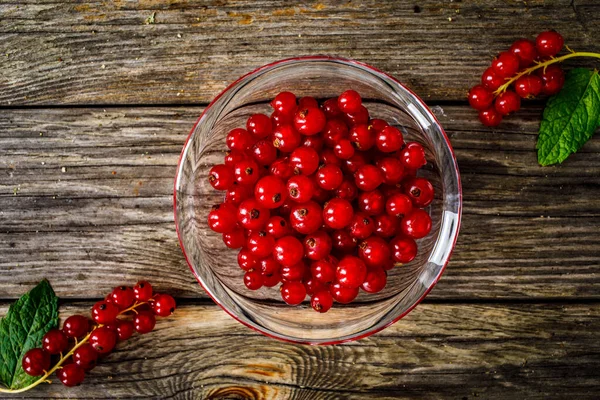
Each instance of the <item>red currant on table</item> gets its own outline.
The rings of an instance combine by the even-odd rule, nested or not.
[[[387,282],[387,274],[382,267],[375,267],[368,270],[365,280],[362,284],[361,287],[365,292],[370,293],[377,293],[381,291],[386,286]]]
[[[83,368],[74,363],[70,364],[64,365],[55,373],[62,384],[68,387],[73,387],[79,385],[83,381],[85,377],[85,373]]]
[[[433,201],[434,195],[434,189],[431,183],[425,178],[418,177],[409,179],[403,183],[403,188],[404,192],[411,200],[414,205],[420,208],[427,207]]]
[[[237,260],[238,264],[242,270],[247,271],[251,270],[255,268],[258,261],[256,257],[252,255],[248,249],[242,248],[238,253]]]
[[[287,191],[290,198],[294,201],[298,203],[304,203],[310,201],[313,196],[315,191],[315,187],[312,179],[304,175],[296,175],[287,180]]]
[[[289,157],[284,157],[278,159],[274,161],[270,168],[270,172],[271,174],[280,178],[284,180],[288,179],[294,175],[294,169],[289,161]]]
[[[324,283],[319,281],[310,275],[310,273],[307,273],[307,276],[304,278],[303,282],[305,286],[307,295],[312,296],[318,292],[325,291],[329,290],[328,289],[328,285]]]
[[[351,256],[346,256],[339,261],[336,271],[337,282],[339,282],[342,286],[350,288],[358,288],[364,281],[366,276],[367,270],[365,263],[357,257]]]
[[[341,116],[342,113],[338,106],[338,99],[336,98],[330,98],[323,103],[321,107],[326,116],[328,120]]]
[[[326,232],[321,230],[317,230],[317,231],[307,236],[304,240],[305,255],[308,259],[313,260],[320,260],[326,257],[331,252],[332,248],[332,240],[330,236]]]
[[[236,150],[242,152],[246,151],[254,144],[255,140],[249,132],[244,129],[240,128],[236,128],[231,130],[227,136],[226,141],[227,147],[232,150]]]
[[[274,237],[269,235],[264,231],[253,231],[248,235],[246,248],[248,249],[253,256],[259,259],[266,257],[272,253],[275,241]]]
[[[281,266],[277,263],[273,257],[268,257],[259,261],[257,266],[258,268],[262,274],[268,276],[268,275],[272,275],[279,272]]]
[[[114,331],[106,327],[99,327],[94,329],[90,335],[89,342],[97,353],[101,354],[106,354],[112,351],[116,345],[117,339],[117,333]]]
[[[118,338],[120,340],[125,340],[129,339],[132,335],[134,331],[134,326],[132,322],[127,320],[117,320],[116,326]]]
[[[252,198],[243,201],[240,205],[237,211],[237,220],[245,229],[252,230],[258,230],[263,228],[270,217],[269,209],[265,208],[256,200]]]
[[[520,97],[513,91],[508,90],[498,95],[495,101],[495,108],[501,115],[505,116],[509,114],[517,111],[520,109],[521,101]]]
[[[89,328],[89,321],[87,317],[80,315],[74,315],[67,318],[63,324],[63,331],[68,337],[73,338],[80,338],[84,336],[88,332]]]
[[[298,108],[308,108],[319,107],[319,105],[317,101],[314,97],[308,96],[303,96],[305,97],[301,97],[298,101]]]
[[[152,285],[149,282],[145,281],[141,281],[137,282],[133,289],[136,300],[141,301],[147,301],[151,298],[153,293],[152,289]]]
[[[535,43],[530,40],[526,39],[519,39],[513,43],[509,51],[511,52],[519,58],[519,64],[521,68],[525,68],[531,66],[538,56],[536,48]]]
[[[355,154],[349,159],[344,162],[343,166],[346,171],[351,173],[355,173],[358,169],[360,167],[367,164],[367,161],[364,155],[364,153],[360,152],[355,152]]]
[[[114,289],[110,295],[111,302],[117,306],[121,310],[126,309],[133,305],[135,300],[135,296],[133,288],[126,286],[119,286]]]
[[[166,317],[171,315],[175,311],[176,307],[176,303],[174,299],[171,295],[167,294],[159,294],[154,297],[154,300],[151,304],[152,310],[155,314],[162,317]]]
[[[370,116],[368,111],[364,105],[361,105],[358,110],[358,111],[350,113],[346,113],[344,117],[346,123],[352,126],[360,125],[364,124],[368,124]]]
[[[263,278],[263,285],[266,287],[271,288],[275,286],[281,282],[281,276],[279,272],[279,271],[276,272],[270,275],[264,275]]]
[[[318,186],[325,190],[334,190],[338,188],[342,183],[344,178],[343,173],[339,166],[332,164],[328,164],[318,169],[316,176]]]
[[[409,142],[401,153],[400,158],[401,161],[406,168],[415,170],[420,168],[424,166],[427,162],[426,158],[425,151],[422,145],[416,142]]]
[[[50,354],[44,350],[40,348],[33,348],[25,353],[21,364],[23,369],[28,375],[33,376],[37,376],[42,375],[49,370],[50,366],[51,360]]]
[[[335,301],[342,304],[347,304],[352,302],[357,296],[359,291],[358,287],[354,288],[350,288],[343,286],[337,281],[330,286],[330,293]]]
[[[483,85],[476,85],[470,89],[468,96],[469,103],[471,107],[479,111],[484,110],[491,106],[493,102],[494,98],[494,94]]]
[[[373,220],[375,225],[375,235],[385,238],[393,236],[396,232],[397,227],[398,223],[398,218],[394,217],[387,214],[373,216]]]
[[[351,113],[358,112],[362,103],[361,97],[357,91],[351,90],[347,90],[341,94],[338,98],[337,102],[338,104],[338,108],[344,113]]]
[[[276,241],[274,249],[274,257],[276,261],[285,266],[291,266],[301,261],[304,255],[304,248],[301,242],[296,238],[292,236],[284,236]]]
[[[307,270],[306,266],[303,260],[291,266],[282,266],[280,271],[282,280],[287,282],[294,281],[301,281],[305,275]]]
[[[218,233],[225,233],[230,232],[235,229],[237,225],[236,214],[236,208],[226,202],[225,204],[215,205],[212,209],[208,216],[208,224],[210,229]]]
[[[391,258],[391,251],[387,242],[383,239],[377,236],[372,236],[362,241],[358,246],[358,257],[364,262],[367,267],[379,267],[386,263]]]
[[[565,78],[564,73],[561,67],[555,64],[551,64],[545,68],[538,69],[536,72],[542,80],[542,93],[546,95],[553,95],[559,92],[562,88],[564,84]]]
[[[246,159],[241,160],[234,164],[233,169],[235,180],[238,184],[243,185],[253,185],[259,178],[259,166],[254,160],[246,158]]]
[[[273,131],[271,120],[267,115],[261,114],[254,114],[248,119],[246,127],[247,131],[257,138],[264,138],[269,136]]]
[[[52,355],[58,354],[64,351],[68,347],[69,341],[67,336],[61,330],[55,329],[50,329],[43,337],[42,342],[42,346],[45,351]]]
[[[510,78],[518,72],[519,68],[520,59],[516,55],[511,52],[506,51],[499,54],[497,58],[492,61],[492,67],[497,75],[502,78]]]
[[[374,129],[369,129],[369,126],[365,124],[359,124],[352,127],[350,133],[350,141],[354,144],[357,149],[364,151],[368,150],[373,147],[376,143],[376,134]]]
[[[348,228],[351,236],[357,239],[365,239],[373,233],[375,229],[375,225],[373,221],[366,213],[362,212],[355,213],[351,222]]]
[[[280,216],[272,216],[267,222],[265,228],[266,232],[270,235],[277,239],[286,235],[290,234],[291,230],[288,223],[285,219]]]
[[[504,78],[497,75],[492,66],[484,71],[481,81],[483,86],[492,92],[498,89],[504,82]]]
[[[333,304],[333,298],[329,291],[323,290],[314,294],[311,298],[311,307],[316,311],[322,313],[329,311]]]
[[[386,153],[390,153],[398,150],[404,145],[404,141],[403,136],[400,130],[392,126],[388,126],[379,131],[376,137],[376,144],[378,149],[382,152]]]
[[[234,181],[234,174],[233,169],[223,164],[213,166],[209,173],[209,182],[214,189],[219,190],[228,190],[233,185]]]
[[[371,191],[377,188],[381,184],[383,183],[383,173],[380,169],[373,165],[368,164],[363,166],[359,167],[355,174],[355,183],[358,188],[363,191]]]
[[[297,104],[297,98],[293,93],[284,91],[277,94],[270,104],[274,110],[283,114],[288,114],[294,112],[296,108]]]
[[[224,203],[237,207],[242,201],[253,196],[253,191],[251,186],[241,185],[234,183],[232,187],[226,192]]]
[[[246,242],[246,237],[243,229],[236,229],[223,235],[223,241],[225,245],[229,248],[233,249],[237,249],[243,247]]]
[[[339,140],[334,147],[334,153],[339,159],[346,160],[350,159],[354,155],[355,151],[354,147],[352,143],[349,139],[344,139]]]
[[[386,127],[390,125],[384,120],[380,119],[372,119],[370,122],[370,124],[371,128],[375,130],[375,132],[379,132]]]
[[[313,277],[323,283],[329,283],[333,281],[336,277],[336,269],[337,265],[335,265],[332,258],[325,258],[314,262],[311,266],[311,272]]]
[[[376,189],[372,191],[360,193],[358,197],[358,206],[360,210],[372,216],[374,215],[378,215],[384,212],[385,208],[385,198],[381,191]]]
[[[273,134],[273,144],[276,148],[282,152],[286,153],[290,153],[299,146],[301,141],[301,137],[300,133],[295,130],[291,125],[281,125],[276,128]]]
[[[543,84],[542,80],[539,76],[535,75],[526,75],[517,79],[515,83],[515,90],[518,95],[522,98],[531,98],[535,97],[541,93]]]
[[[349,225],[352,220],[354,212],[351,203],[346,200],[338,198],[334,198],[325,204],[323,211],[323,218],[326,225],[333,229],[342,229]]]
[[[311,136],[305,136],[302,138],[301,145],[302,146],[311,148],[318,152],[321,151],[324,145],[324,140],[322,136],[320,135],[315,135]]]
[[[255,143],[252,148],[252,154],[254,159],[260,166],[264,166],[271,165],[277,158],[277,149],[273,145],[272,141],[264,139]]]
[[[479,112],[478,116],[481,123],[486,126],[490,127],[494,127],[499,125],[502,120],[502,116],[493,106],[487,109]]]
[[[413,209],[411,198],[404,194],[398,193],[392,195],[387,199],[386,204],[386,211],[389,215],[397,217],[402,217],[409,214]]]
[[[294,117],[294,126],[298,132],[304,135],[314,135],[320,132],[325,128],[326,120],[325,114],[317,107],[308,107],[306,108],[302,108],[297,111]]]
[[[254,270],[250,270],[252,271],[247,271],[244,275],[244,283],[247,288],[251,290],[257,290],[261,288],[263,286],[264,282],[264,278],[262,274],[258,271]]]
[[[295,111],[295,108],[294,111],[290,112],[289,114],[281,113],[277,111],[273,112],[270,117],[272,125],[274,129],[282,125],[289,125],[293,123],[293,119]]]
[[[358,194],[358,189],[355,184],[354,180],[346,177],[342,182],[335,190],[335,195],[340,198],[350,201],[354,200]]]
[[[87,342],[76,349],[73,354],[72,357],[74,363],[86,371],[93,369],[97,365],[98,353],[94,349],[92,345]]]
[[[431,219],[428,213],[420,209],[413,209],[412,213],[404,217],[401,222],[401,229],[404,234],[416,239],[422,238],[426,236],[431,230],[432,224]]]
[[[302,234],[310,234],[318,230],[321,226],[323,221],[322,210],[320,205],[314,201],[310,201],[302,204],[294,204],[291,209],[290,216],[290,224],[293,229]]]
[[[227,151],[224,160],[224,164],[229,167],[233,167],[236,163],[247,158],[246,154],[242,152],[238,151]]]
[[[332,148],[341,140],[348,137],[348,127],[342,120],[338,119],[331,119],[327,120],[323,133],[324,144],[329,147]]]
[[[99,324],[106,324],[111,323],[115,321],[119,312],[119,308],[114,304],[103,300],[96,303],[92,308],[92,317],[95,322]]]
[[[538,53],[542,56],[551,57],[555,56],[562,48],[564,44],[564,39],[559,33],[554,30],[542,32],[536,37],[536,49]]]
[[[272,175],[268,175],[261,178],[258,181],[255,186],[254,191],[255,198],[262,207],[269,209],[273,209],[281,206],[287,198],[288,192],[282,179]]]
[[[284,282],[280,288],[282,298],[287,304],[292,305],[298,305],[304,301],[306,294],[306,289],[303,283],[299,281],[291,281],[287,282]]]
[[[149,333],[154,329],[156,322],[155,316],[152,312],[148,311],[141,311],[135,315],[133,319],[133,323],[135,331],[141,334]]]
[[[296,174],[310,175],[314,173],[317,169],[319,165],[319,155],[315,149],[308,147],[302,146],[295,149],[290,155],[289,159],[292,166]]]

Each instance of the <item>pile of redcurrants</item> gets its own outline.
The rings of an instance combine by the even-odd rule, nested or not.
[[[281,296],[288,305],[299,305],[309,294],[312,307],[319,312],[327,312],[335,301],[348,304],[355,299],[361,289],[369,294],[381,291],[387,283],[387,271],[398,265],[411,262],[417,254],[416,239],[425,237],[431,231],[431,217],[423,209],[433,201],[434,188],[427,179],[416,177],[416,171],[427,163],[424,148],[417,142],[405,143],[402,131],[380,119],[372,119],[359,94],[349,89],[336,98],[329,99],[320,104],[312,96],[298,99],[292,92],[281,92],[270,102],[274,110],[271,116],[256,114],[249,116],[245,129],[237,128],[229,132],[225,141],[229,149],[223,164],[212,166],[208,179],[213,188],[226,192],[222,203],[213,207],[208,216],[209,228],[222,235],[226,247],[239,249],[238,264],[245,271],[244,282],[249,290],[280,285]]]
[[[532,98],[541,94],[546,95],[554,95],[560,91],[564,83],[565,77],[562,68],[556,64],[545,65],[541,68],[540,63],[551,59],[558,54],[563,47],[564,41],[562,36],[553,30],[540,33],[534,42],[527,39],[520,39],[514,42],[508,51],[502,52],[492,61],[492,65],[483,73],[481,81],[482,83],[471,88],[468,95],[468,99],[471,107],[479,111],[479,119],[484,125],[492,127],[500,124],[503,117],[520,109],[521,103],[521,98]],[[528,73],[530,67],[536,62],[540,67]]]
[[[145,281],[140,281],[134,287],[118,286],[103,300],[96,303],[91,310],[93,322],[83,315],[74,315],[67,318],[64,322],[62,330],[52,329],[45,334],[42,340],[42,347],[29,350],[22,359],[23,371],[32,376],[39,376],[51,372],[52,356],[60,357],[54,365],[58,379],[66,386],[77,386],[84,380],[86,372],[94,368],[99,357],[106,355],[113,350],[118,340],[127,340],[136,332],[143,334],[153,331],[156,321],[155,316],[165,317],[171,315],[177,306],[173,297],[167,294],[154,294],[151,284]]]

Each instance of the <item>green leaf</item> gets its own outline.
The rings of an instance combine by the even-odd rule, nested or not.
[[[11,389],[17,389],[22,388],[36,381],[39,377],[31,377],[24,372],[21,365],[22,356],[31,348],[40,347],[43,335],[51,329],[57,326],[58,320],[58,299],[48,281],[44,280],[34,288],[11,305],[6,315],[0,322],[0,383]]]
[[[597,70],[591,71],[584,68],[576,68],[567,73],[563,88],[559,93],[548,100],[540,127],[539,135],[537,144],[539,164],[543,166],[562,162],[572,153],[576,152],[590,139],[600,122],[600,77]]]

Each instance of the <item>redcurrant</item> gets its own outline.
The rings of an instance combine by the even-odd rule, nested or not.
[[[565,78],[564,73],[561,67],[555,64],[553,64],[543,68],[541,68],[536,71],[537,75],[542,79],[543,84],[542,89],[542,93],[546,95],[553,95],[559,92],[562,88],[564,84]]]
[[[233,167],[236,163],[243,160],[247,158],[246,154],[238,151],[227,151],[224,160],[224,164],[229,167]]]
[[[135,299],[139,301],[147,301],[152,297],[153,291],[152,286],[149,282],[145,281],[142,280],[137,282],[133,289],[134,293]]]
[[[218,233],[225,233],[230,232],[235,229],[237,225],[236,216],[236,208],[226,202],[225,204],[215,205],[212,209],[208,216],[208,224],[210,229]]]
[[[277,149],[273,145],[272,141],[264,139],[255,143],[252,148],[252,154],[254,159],[258,165],[263,166],[270,165],[276,160],[277,156]]]
[[[277,239],[291,233],[291,230],[286,220],[280,216],[273,216],[269,218],[266,224],[265,229],[267,233]]]
[[[271,164],[270,171],[271,174],[285,180],[289,178],[294,175],[294,169],[290,162],[288,157],[284,157],[276,160]]]
[[[373,221],[366,213],[362,212],[355,213],[351,222],[348,228],[351,236],[357,239],[365,239],[373,233],[375,229],[375,225]]]
[[[334,190],[339,187],[342,182],[344,178],[342,171],[339,166],[332,164],[328,164],[318,169],[316,176],[318,186],[325,190]]]
[[[117,339],[117,333],[114,331],[106,327],[99,327],[94,329],[90,335],[89,342],[97,353],[101,354],[106,354],[112,351],[116,345]]]
[[[359,111],[361,104],[362,106],[362,101],[361,97],[357,91],[351,90],[347,90],[341,94],[338,98],[337,103],[338,103],[338,107],[342,112],[347,113],[354,113]]]
[[[246,287],[251,290],[258,290],[263,286],[264,282],[264,278],[260,271],[252,270],[245,273],[243,279]]]
[[[120,286],[113,289],[110,296],[112,304],[114,304],[121,310],[127,309],[134,303],[135,299],[135,294],[132,287],[125,286]]]
[[[166,317],[171,315],[175,311],[176,307],[176,303],[174,299],[171,295],[167,294],[158,294],[154,297],[154,301],[151,304],[153,313],[161,317]]]
[[[422,145],[416,142],[409,142],[406,146],[401,153],[400,159],[404,166],[409,169],[418,169],[427,164],[425,151]]]
[[[301,108],[295,113],[294,120],[294,126],[298,132],[304,135],[314,135],[320,132],[325,128],[326,120],[325,114],[316,106],[314,107]]]
[[[552,57],[559,53],[563,46],[564,40],[562,36],[558,32],[554,30],[542,32],[536,37],[536,50],[541,56]]]
[[[297,105],[296,100],[296,96],[290,92],[284,91],[277,94],[270,104],[276,111],[284,114],[288,114],[295,111]]]
[[[273,131],[271,120],[267,115],[261,114],[255,114],[250,117],[247,121],[246,127],[247,131],[257,138],[264,138],[269,136]]]
[[[365,106],[361,105],[357,112],[350,113],[346,113],[344,116],[345,121],[351,126],[354,126],[364,124],[368,124],[370,116],[368,111]]]
[[[535,43],[530,40],[526,39],[517,39],[512,45],[509,51],[511,52],[519,58],[519,62],[520,68],[525,68],[531,66],[538,56],[536,49]]]
[[[337,282],[338,282],[343,286],[349,288],[358,288],[364,281],[366,276],[367,270],[365,263],[357,257],[351,256],[346,256],[339,261],[336,271]]]
[[[335,301],[342,304],[347,304],[352,302],[357,296],[359,291],[358,287],[354,288],[350,288],[342,286],[338,281],[330,286],[330,293]]]
[[[372,119],[370,122],[370,129],[374,129],[376,133],[378,133],[383,129],[389,125],[385,120],[379,119]]]
[[[238,162],[234,165],[233,169],[235,180],[238,184],[243,185],[253,185],[259,178],[259,166],[254,160],[246,158]]]
[[[494,72],[494,69],[491,67],[484,71],[483,75],[481,80],[484,87],[493,92],[499,88],[504,82],[504,78],[501,77]]]
[[[411,198],[404,194],[399,193],[391,196],[386,200],[386,211],[389,215],[397,217],[402,217],[409,214],[413,209]]]
[[[141,311],[136,314],[133,319],[133,323],[135,331],[141,334],[149,333],[154,329],[156,322],[155,316],[152,312],[146,311]]]
[[[522,98],[532,98],[540,94],[542,90],[543,84],[542,80],[539,76],[535,75],[526,75],[517,79],[515,83],[515,90],[518,95]]]
[[[325,225],[333,229],[342,229],[349,225],[352,220],[354,212],[351,203],[345,199],[335,198],[324,204],[323,217]]]
[[[391,257],[391,252],[389,244],[383,239],[377,236],[372,236],[362,241],[358,246],[358,257],[364,262],[367,267],[380,267],[386,263]]]
[[[255,258],[263,258],[271,254],[274,246],[275,238],[269,235],[264,231],[254,231],[248,235],[246,247]]]
[[[326,116],[327,120],[332,119],[341,116],[342,113],[337,104],[338,100],[337,98],[330,98],[323,103],[321,107]]]
[[[77,365],[86,371],[93,369],[96,365],[98,357],[98,353],[94,349],[92,345],[87,342],[76,349],[73,353],[72,357],[73,363]]]
[[[505,116],[509,114],[517,111],[520,109],[521,101],[520,97],[513,91],[508,90],[498,95],[495,101],[495,108],[501,115]]]
[[[303,260],[291,266],[282,266],[280,270],[282,280],[287,282],[292,281],[301,281],[305,275],[307,270],[306,266]]]
[[[51,360],[50,354],[42,348],[33,348],[25,353],[22,360],[21,364],[23,369],[28,375],[33,376],[37,376],[42,375],[49,370],[50,366]]]
[[[223,164],[213,166],[209,173],[209,182],[211,186],[217,190],[226,190],[230,189],[234,182],[234,174],[233,169]]]
[[[273,209],[281,206],[286,199],[288,194],[286,187],[282,179],[272,175],[268,175],[259,179],[254,189],[255,200],[263,207],[269,209]]]
[[[420,209],[413,209],[413,211],[408,215],[404,217],[401,221],[401,229],[404,234],[416,239],[423,238],[431,231],[432,223],[431,219],[428,213]]]
[[[325,127],[323,131],[324,144],[329,147],[332,148],[341,140],[348,137],[348,127],[342,120],[338,119],[331,119],[326,121]]]
[[[306,289],[303,283],[299,281],[290,281],[288,282],[284,282],[280,288],[282,298],[287,304],[292,305],[297,305],[301,304],[304,300],[306,296]]]
[[[119,308],[113,303],[102,300],[96,303],[92,308],[92,317],[96,323],[101,324],[106,324],[111,323],[115,321],[119,312]]]
[[[294,204],[291,209],[290,218],[290,224],[293,229],[302,234],[310,234],[316,231],[321,227],[323,220],[323,211],[320,205],[313,201],[300,204]]]
[[[364,155],[364,153],[360,152],[355,152],[355,154],[349,159],[344,161],[343,168],[352,174],[355,173],[358,169],[360,167],[367,164],[367,161]]]
[[[321,230],[317,230],[317,231],[305,237],[304,241],[305,255],[308,259],[313,260],[318,260],[322,259],[327,256],[331,252],[332,246],[332,240],[330,236],[325,231]]]
[[[329,283],[333,281],[336,277],[336,269],[337,265],[331,262],[331,258],[326,258],[314,262],[311,266],[311,272],[313,277],[321,282],[325,283]]]
[[[308,147],[302,146],[295,149],[290,155],[289,159],[292,166],[296,174],[310,175],[314,173],[317,169],[319,165],[319,155],[315,149]]]
[[[486,109],[492,105],[494,98],[494,94],[483,85],[476,85],[469,90],[468,96],[468,100],[471,107],[477,110],[482,110]]]
[[[511,52],[507,51],[500,53],[497,58],[492,61],[492,67],[497,75],[502,78],[510,78],[518,72],[519,68],[520,59],[516,55]]]
[[[68,337],[73,338],[80,338],[84,336],[88,332],[89,328],[89,320],[85,316],[79,315],[74,315],[67,318],[63,324],[63,331]]]
[[[375,235],[385,238],[393,236],[396,232],[398,221],[398,219],[387,214],[378,215],[373,217],[375,226]]]
[[[349,253],[355,249],[357,245],[357,240],[346,230],[335,230],[332,235],[332,244],[335,249],[343,253]]]
[[[222,238],[224,243],[227,247],[232,249],[236,249],[240,248],[244,246],[246,242],[246,238],[243,229],[237,229],[223,234]]]
[[[322,149],[324,145],[324,140],[322,136],[320,135],[314,135],[312,136],[303,136],[301,143],[301,146],[308,147],[313,149],[319,153]]]
[[[364,151],[368,150],[374,146],[376,142],[376,133],[374,129],[369,129],[369,126],[365,124],[359,124],[352,127],[350,131],[350,141],[354,144],[357,149]]]
[[[269,209],[263,207],[257,200],[251,198],[243,201],[238,208],[237,219],[242,226],[246,229],[253,230],[258,230],[263,228],[270,216],[270,212]]]
[[[390,126],[388,126],[379,131],[376,137],[376,144],[378,149],[382,152],[386,153],[390,153],[399,150],[404,144],[404,140],[401,131],[397,128]]]
[[[354,200],[358,194],[358,189],[354,182],[351,178],[346,177],[342,182],[335,190],[335,195],[340,198],[350,201]]]
[[[354,155],[355,151],[354,147],[349,139],[344,139],[339,140],[335,145],[333,150],[335,154],[339,159],[346,160],[350,159]]]
[[[276,273],[279,273],[281,267],[279,263],[277,263],[273,257],[268,257],[259,261],[258,266],[258,268],[263,275],[267,276],[272,275]]]
[[[118,338],[120,340],[125,340],[129,339],[132,335],[134,331],[134,325],[131,321],[125,320],[117,320],[116,326]]]
[[[411,178],[407,180],[403,183],[403,188],[404,192],[411,200],[414,205],[420,208],[427,207],[433,201],[434,195],[434,189],[432,184],[428,180],[424,178],[419,177],[417,178]]]
[[[242,185],[236,183],[226,192],[224,203],[226,203],[237,207],[242,201],[248,198],[253,196],[253,190],[252,186]]]
[[[244,129],[240,128],[235,128],[227,134],[226,143],[227,147],[232,150],[236,150],[241,152],[245,152],[253,145],[255,140],[249,132]]]
[[[238,253],[237,260],[238,264],[242,270],[247,271],[251,270],[255,268],[258,261],[256,257],[252,255],[248,249],[242,248]]]
[[[294,201],[298,203],[304,203],[309,201],[313,196],[315,191],[315,187],[312,179],[304,175],[296,175],[287,180],[287,190],[290,198]]]
[[[56,375],[63,385],[69,387],[73,387],[79,385],[83,381],[85,377],[85,373],[83,368],[74,363],[70,363],[62,366],[56,373]]]
[[[489,127],[494,127],[500,124],[502,120],[502,116],[493,106],[487,109],[479,112],[478,117],[482,124]]]
[[[368,293],[377,293],[381,291],[386,286],[387,280],[387,274],[382,267],[376,267],[368,269],[365,281],[361,284],[361,288]]]
[[[42,342],[42,346],[45,351],[52,355],[58,354],[62,352],[67,348],[69,343],[68,338],[61,330],[55,329],[50,329],[43,337]]]
[[[380,190],[372,190],[374,191],[364,192],[360,193],[358,197],[358,206],[360,210],[371,216],[378,215],[383,213],[385,209],[385,198]]]
[[[363,166],[359,167],[355,174],[355,183],[358,188],[363,191],[371,191],[377,188],[381,184],[383,183],[383,173],[380,169],[373,165],[368,164]]]
[[[416,242],[411,237],[402,235],[400,236],[396,236],[390,243],[392,251],[392,256],[394,261],[403,264],[409,263],[416,257],[418,249]]]
[[[284,236],[276,241],[274,248],[274,257],[276,261],[285,266],[291,266],[301,261],[304,255],[304,248],[302,244],[296,237],[290,236]]]
[[[291,125],[283,125],[276,127],[273,133],[273,144],[276,148],[282,152],[286,153],[290,153],[299,146],[301,141],[301,137],[300,133],[295,130]]]
[[[332,307],[333,303],[333,298],[331,294],[330,294],[328,290],[321,290],[313,295],[311,298],[311,305],[314,310],[318,312],[323,313],[327,312]]]

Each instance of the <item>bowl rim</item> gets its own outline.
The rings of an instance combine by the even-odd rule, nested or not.
[[[443,274],[453,254],[460,231],[462,216],[462,185],[457,160],[451,143],[444,129],[431,109],[415,92],[403,84],[393,76],[379,69],[365,63],[355,60],[342,57],[323,55],[306,55],[277,60],[259,67],[241,76],[226,87],[207,105],[192,127],[184,143],[179,158],[173,186],[173,207],[175,227],[180,247],[189,268],[200,285],[213,301],[235,320],[247,327],[268,337],[285,342],[306,345],[332,345],[356,341],[370,336],[381,331],[397,322],[413,310],[416,306],[420,304],[423,300],[435,286]],[[448,254],[448,258],[431,284],[417,300],[403,312],[385,325],[373,329],[354,336],[326,341],[313,341],[309,339],[294,339],[274,334],[267,330],[263,330],[244,321],[239,318],[213,296],[210,290],[205,286],[192,265],[185,249],[178,223],[177,202],[177,188],[184,155],[195,130],[206,112],[226,93],[233,87],[246,78],[267,69],[293,61],[337,61],[362,67],[382,75],[397,84],[412,95],[430,115],[437,125],[450,151],[455,168],[457,180],[458,217],[456,231]]]

